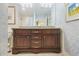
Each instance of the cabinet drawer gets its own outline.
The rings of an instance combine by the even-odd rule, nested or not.
[[[41,35],[36,35],[32,34],[31,38],[34,39],[41,39]]]
[[[52,29],[54,30],[50,29],[45,29],[47,30],[43,30],[42,33],[45,34],[55,34],[59,33],[59,30],[56,30]]]
[[[18,29],[14,31],[15,33],[15,35],[29,35],[30,34],[30,30],[23,29],[21,30],[22,29]]]
[[[35,33],[36,34],[41,33],[41,30],[37,29],[35,29],[31,31],[31,33]]]
[[[42,44],[41,40],[40,39],[36,40],[37,39],[32,39],[31,44],[31,48],[41,48]]]

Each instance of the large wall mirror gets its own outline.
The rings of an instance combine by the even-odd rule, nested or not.
[[[46,4],[42,3],[35,3],[29,4],[25,3],[27,4],[20,4],[22,9],[21,17],[22,21],[21,22],[22,26],[54,26],[55,24],[55,3],[44,3]]]

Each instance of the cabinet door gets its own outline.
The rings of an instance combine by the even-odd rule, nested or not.
[[[58,44],[57,35],[44,35],[44,48],[57,48],[58,46]]]
[[[29,36],[19,36],[15,37],[15,38],[14,42],[15,40],[14,46],[17,48],[30,48],[30,40]]]

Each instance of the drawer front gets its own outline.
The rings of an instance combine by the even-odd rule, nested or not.
[[[37,34],[41,33],[41,30],[37,29],[35,29],[30,32],[33,33]]]
[[[22,29],[18,29],[14,31],[15,33],[15,35],[29,35],[30,34],[30,30]]]
[[[42,46],[42,44],[41,39],[35,40],[37,39],[32,39],[31,42],[31,48],[41,48]]]
[[[34,39],[41,39],[42,38],[41,35],[38,35],[32,34],[31,38]]]
[[[41,32],[44,34],[56,34],[60,32],[59,30],[50,29],[46,29]]]

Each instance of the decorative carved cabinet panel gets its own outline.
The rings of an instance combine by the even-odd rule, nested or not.
[[[21,52],[32,52],[36,53],[41,52],[53,52],[60,53],[61,51],[61,39],[60,41],[61,37],[61,30],[59,29],[32,29],[18,28],[14,28],[13,31],[13,44],[12,53],[15,54]]]
[[[15,46],[15,47],[20,48],[29,48],[30,46],[30,41],[28,36],[18,36],[16,37],[15,38],[15,44],[14,42]]]

